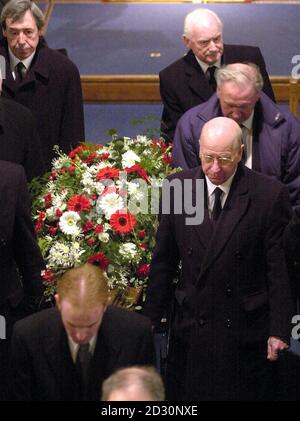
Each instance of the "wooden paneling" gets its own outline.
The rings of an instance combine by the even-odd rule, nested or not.
[[[84,99],[85,102],[107,102],[111,103],[115,102],[122,103],[126,102],[139,103],[160,103],[159,84],[159,80],[157,75],[85,75],[81,77]],[[278,102],[289,102],[291,110],[297,116],[300,96],[300,84],[298,80],[287,77],[271,77],[272,85]]]

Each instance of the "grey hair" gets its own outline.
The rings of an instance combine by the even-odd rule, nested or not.
[[[43,13],[37,5],[33,1],[27,0],[10,0],[4,7],[1,14],[1,24],[4,30],[6,30],[6,19],[12,19],[12,23],[22,18],[25,13],[29,10],[31,11],[36,23],[38,29],[41,30],[44,26],[45,22]]]
[[[252,63],[236,63],[223,66],[216,72],[216,78],[217,86],[221,87],[223,83],[228,81],[232,81],[238,84],[252,84],[253,88],[258,92],[262,91],[263,85],[263,78],[259,68],[256,64]],[[250,66],[248,68],[243,66]]]
[[[222,22],[216,13],[208,9],[203,8],[199,8],[194,10],[186,15],[184,22],[184,25],[183,36],[191,36],[192,31],[192,27],[195,23],[197,26],[201,26],[203,18],[208,15],[209,15],[215,19],[220,27],[222,33],[223,29],[223,24]]]
[[[102,395],[101,397],[102,401],[107,401],[113,391],[122,390],[128,390],[133,388],[147,392],[153,401],[163,401],[165,398],[165,392],[162,379],[154,367],[150,366],[134,366],[118,370],[107,378],[102,385]]]

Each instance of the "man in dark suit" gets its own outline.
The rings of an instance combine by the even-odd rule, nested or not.
[[[24,167],[28,181],[35,177],[42,175],[46,171],[43,159],[40,141],[35,122],[30,110],[14,101],[0,97],[0,160],[13,162],[21,165]],[[2,79],[0,79],[0,92],[1,94]]]
[[[217,92],[208,101],[193,108],[186,112],[178,122],[174,140],[174,145],[172,153],[174,166],[179,166],[183,169],[194,168],[200,164],[199,153],[199,140],[202,128],[206,122],[218,116],[230,117],[242,127],[243,135],[245,166],[275,178],[288,186],[293,207],[300,206],[300,122],[289,112],[284,112],[261,91],[263,84],[263,80],[257,65],[236,63],[222,67],[217,73]]]
[[[271,361],[277,361],[280,352],[288,347],[292,309],[288,275],[281,242],[283,229],[287,225],[291,212],[287,189],[278,182],[246,168],[241,162],[243,147],[241,143],[241,129],[233,120],[221,117],[208,122],[202,132],[200,150],[202,166],[173,175],[169,179],[175,187],[170,199],[171,211],[161,215],[150,273],[150,281],[145,304],[145,314],[150,317],[155,325],[159,322],[165,310],[175,294],[167,368],[167,398],[189,400],[261,400],[270,398],[271,380]],[[198,196],[201,179],[204,184],[204,219],[201,224],[187,225],[188,210],[192,205],[199,210],[201,203]],[[180,268],[179,280],[174,290],[172,282]],[[178,213],[178,203],[184,203],[184,212]],[[187,189],[183,183],[192,187]]]
[[[6,383],[5,378],[8,365],[9,348],[12,326],[15,321],[34,311],[42,294],[42,288],[41,271],[45,266],[36,240],[30,214],[30,202],[24,170],[21,166],[0,160],[0,196],[1,200],[0,219],[0,315],[5,318],[5,339],[1,335],[0,344],[0,401],[6,397]]]
[[[13,99],[30,109],[36,121],[42,145],[44,158],[47,169],[50,168],[52,158],[54,157],[53,146],[58,145],[61,150],[68,153],[80,142],[84,141],[84,126],[83,107],[80,77],[77,67],[64,54],[49,48],[41,38],[42,31],[44,24],[44,18],[41,11],[35,3],[29,0],[11,0],[3,9],[1,16],[1,22],[5,39],[0,42],[0,54],[6,59],[6,78],[3,83],[3,96]]]
[[[300,299],[300,207],[297,207],[294,214],[292,219],[286,229],[284,235],[284,245],[289,266],[293,283],[294,293],[298,300]]]
[[[99,268],[86,264],[80,267],[67,271],[59,281],[56,298],[57,308],[42,311],[19,322],[15,326],[12,343],[12,380],[13,398],[17,400],[31,400],[36,401],[92,400],[96,401],[100,399],[102,381],[118,368],[139,364],[154,365],[154,348],[150,321],[142,316],[130,311],[107,306],[108,299],[107,278]]]
[[[160,72],[160,92],[164,107],[162,115],[161,131],[166,141],[173,141],[174,134],[177,122],[184,113],[191,108],[208,100],[213,94],[216,88],[214,75],[214,71],[223,64],[239,62],[252,62],[258,65],[263,76],[264,82],[263,90],[273,101],[275,99],[263,57],[258,47],[238,45],[223,45],[223,24],[215,13],[207,9],[196,9],[188,14],[185,18],[183,40],[189,51],[184,57],[173,63]]]

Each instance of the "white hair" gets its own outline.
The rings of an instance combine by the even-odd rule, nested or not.
[[[205,20],[209,17],[215,19],[220,27],[221,33],[223,30],[223,24],[222,22],[216,13],[208,9],[203,8],[199,8],[194,10],[186,15],[184,22],[184,26],[183,35],[184,36],[190,37],[192,33],[192,28],[194,25],[201,26]]]
[[[242,85],[247,84],[251,84],[256,91],[259,92],[262,90],[263,84],[263,79],[259,68],[256,64],[250,63],[236,63],[223,66],[216,72],[216,78],[217,86],[220,87],[222,86],[224,82],[231,81]]]

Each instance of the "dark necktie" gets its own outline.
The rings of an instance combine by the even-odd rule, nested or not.
[[[242,131],[242,144],[244,145],[242,157],[242,161],[245,163],[247,160],[247,139],[249,132],[248,128],[242,124],[240,124],[240,127]]]
[[[206,72],[207,76],[207,77],[209,84],[214,91],[216,90],[216,83],[215,74],[216,66],[210,66],[212,67],[208,67]]]
[[[222,210],[221,201],[221,196],[223,192],[219,187],[216,187],[213,193],[215,197],[214,205],[213,207],[212,214],[212,218],[213,222],[217,222],[217,221]]]
[[[88,385],[88,380],[89,370],[91,358],[91,354],[89,351],[89,343],[87,343],[79,346],[75,364],[78,371],[81,377],[83,387],[84,391],[84,395],[86,396]]]
[[[15,70],[15,74],[16,78],[15,81],[19,84],[25,77],[26,72],[26,68],[24,64],[21,62],[20,62],[16,65]]]

